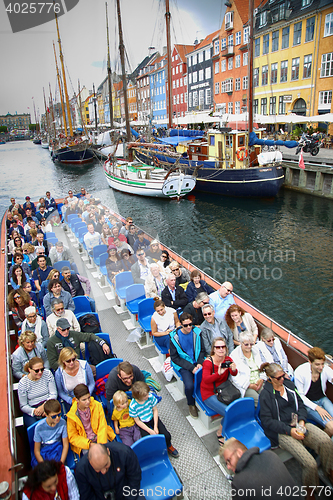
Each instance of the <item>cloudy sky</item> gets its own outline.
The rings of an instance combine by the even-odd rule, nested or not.
[[[44,113],[43,94],[43,86],[48,95],[49,82],[55,94],[56,76],[52,40],[57,40],[54,20],[40,26],[12,34],[10,22],[6,14],[4,2],[0,1],[0,43],[1,49],[0,114],[29,112],[33,113],[33,97],[37,110]],[[94,82],[96,89],[106,75],[106,59],[107,55],[106,38],[105,0],[81,0],[74,8],[59,18],[59,24],[64,56],[69,77],[67,81],[69,93],[77,92],[78,82],[91,90]],[[148,53],[148,47],[152,46],[161,51],[165,43],[165,0],[121,0],[122,17],[124,37],[129,63],[129,67],[132,71]],[[196,37],[200,40],[210,33],[220,28],[225,10],[225,0],[170,0],[170,9],[172,16],[171,33],[172,43],[192,44]],[[115,0],[108,0],[108,9],[112,70],[121,71],[118,54],[118,42],[115,25],[116,17]]]

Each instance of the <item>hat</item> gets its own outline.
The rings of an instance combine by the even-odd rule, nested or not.
[[[109,244],[108,251],[112,249],[116,249],[117,251],[117,247],[115,245],[111,244],[110,246]]]
[[[26,200],[30,200],[31,199],[30,196],[26,196],[25,198]]]
[[[60,329],[65,329],[70,328],[71,325],[70,325],[69,321],[65,318],[59,318],[56,323],[56,326],[62,328]]]
[[[151,241],[150,244],[151,245],[157,244],[158,246],[159,242],[155,239]]]
[[[139,230],[137,234],[140,235],[140,234],[144,234],[145,233],[141,230]]]

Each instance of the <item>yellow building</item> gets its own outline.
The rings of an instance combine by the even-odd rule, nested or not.
[[[276,129],[280,128],[281,124],[288,121],[287,117],[290,112],[305,116],[313,116],[323,111],[318,106],[319,96],[329,103],[325,111],[329,113],[331,105],[331,94],[323,96],[320,92],[329,91],[333,86],[333,54],[328,51],[333,49],[332,41],[333,21],[329,13],[333,11],[332,3],[327,0],[292,0],[288,2],[277,0],[268,0],[256,13],[254,41],[254,112],[263,115],[287,115],[285,119],[277,118]],[[325,68],[327,75],[322,77],[322,60],[324,56],[328,58]]]

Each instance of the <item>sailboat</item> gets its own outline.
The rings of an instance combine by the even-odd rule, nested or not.
[[[196,182],[195,176],[190,173],[184,173],[181,168],[177,163],[171,168],[168,171],[156,164],[145,164],[138,161],[124,160],[118,160],[113,156],[117,149],[117,144],[112,155],[110,154],[104,164],[104,172],[109,186],[117,190],[131,194],[154,197],[178,199],[188,194],[194,189]],[[126,78],[124,48],[120,8],[120,0],[117,0],[118,27],[119,33],[119,47],[122,70],[122,76],[124,97],[127,145],[131,144],[131,131],[129,117],[127,95],[127,83]],[[131,157],[132,155],[131,149],[127,149]],[[110,118],[112,109],[110,105]]]
[[[236,130],[232,129],[230,122],[234,121],[233,117],[228,115],[215,116],[211,118],[220,125],[207,131],[207,137],[201,139],[192,137],[189,131],[186,142],[184,136],[176,151],[170,146],[169,150],[163,151],[153,145],[137,144],[134,149],[136,158],[146,163],[159,162],[161,166],[167,167],[177,162],[184,168],[185,172],[197,176],[196,190],[215,194],[245,197],[275,197],[284,181],[284,174],[282,166],[282,155],[280,151],[273,151],[261,152],[261,146],[272,146],[261,139],[262,132],[260,129],[254,130],[253,117],[253,23],[254,1],[249,7],[249,30],[250,36],[248,48],[249,62],[248,113],[243,115],[243,120],[247,122],[245,127],[236,123]],[[168,138],[158,139],[165,146],[174,142]],[[295,147],[295,141],[289,141],[293,143],[289,147]],[[170,132],[177,134],[177,129]],[[283,145],[288,147],[287,140]],[[182,134],[186,134],[186,131],[182,130]]]

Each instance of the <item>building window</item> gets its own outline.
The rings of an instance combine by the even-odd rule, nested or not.
[[[276,97],[274,96],[275,97],[270,97],[270,105],[269,114],[271,115],[275,115],[276,113]]]
[[[199,81],[203,81],[204,79],[204,70],[202,69],[200,70],[199,71]]]
[[[187,76],[184,76],[184,86],[188,85],[187,84]]]
[[[176,87],[179,88],[179,81],[177,78],[176,83]]]
[[[264,65],[263,67],[262,65],[262,86],[267,85],[268,83],[268,65]]]
[[[261,101],[261,114],[263,115],[267,115],[267,98],[262,98]]]
[[[221,41],[221,50],[227,49],[226,48],[226,38],[223,38]]]
[[[333,76],[333,53],[322,54],[321,74],[320,76],[323,77],[329,77]]]
[[[191,56],[187,58],[188,66],[189,67],[191,67],[191,63],[192,57]]]
[[[302,8],[303,8],[310,5],[312,1],[313,0],[302,0]]]
[[[253,83],[254,87],[258,87],[259,85],[259,68],[254,68],[253,73]]]
[[[196,54],[192,56],[192,64],[195,65],[197,64],[197,54]]]
[[[268,54],[269,52],[269,34],[267,34],[263,36],[263,55]]]
[[[267,22],[267,13],[268,12],[264,11],[260,13],[259,20],[259,25],[260,27],[264,26]]]
[[[228,29],[233,27],[233,12],[227,12],[225,15],[225,29]]]
[[[204,56],[204,52],[202,51],[203,52],[199,52],[198,57],[198,63],[199,63],[203,62]]]
[[[202,89],[200,90],[199,91],[199,106],[203,106],[204,104],[204,90]]]
[[[241,57],[240,55],[236,55],[235,62],[235,68],[239,68],[241,65]]]
[[[240,101],[236,101],[238,102],[235,102],[235,114],[240,114]]]
[[[332,90],[328,91],[323,91],[319,92],[319,105],[331,105],[332,101]]]
[[[307,19],[306,23],[306,27],[305,42],[313,41],[314,37],[315,20],[315,16],[311,18]]]
[[[249,27],[245,27],[243,31],[243,40],[244,44],[247,44],[249,41]]]
[[[193,107],[197,107],[198,105],[198,93],[199,92],[195,91],[193,93]]]
[[[205,70],[205,79],[207,80],[211,78],[211,67],[207,67]]]
[[[333,13],[329,13],[331,14],[327,14],[325,18],[325,22],[324,37],[328,36],[333,35]]]
[[[230,102],[228,104],[228,114],[233,114],[233,104],[234,103]]]
[[[184,96],[184,102],[187,103],[187,93],[185,93]]]
[[[226,92],[232,92],[233,90],[233,79],[231,78],[232,79],[227,79],[225,83],[226,83]]]
[[[183,103],[183,92],[180,96],[180,103]]]
[[[189,108],[192,108],[192,94],[190,91],[188,98],[188,104]],[[185,95],[186,97],[186,94]]]
[[[289,48],[289,38],[290,28],[289,26],[282,29],[282,47],[280,48],[284,49]]]
[[[225,72],[226,70],[226,59],[222,59],[221,64],[221,72]]]
[[[189,73],[188,78],[188,82],[190,86],[192,83],[192,73]]]
[[[235,40],[235,44],[238,45],[242,44],[241,43],[241,31],[238,31],[236,34]]]
[[[272,52],[278,51],[279,49],[279,31],[274,31],[272,34]]]
[[[208,61],[211,57],[211,49],[209,48],[208,47],[205,51],[205,60]]]
[[[228,59],[228,70],[232,70],[233,68],[233,58],[231,57],[229,58]]]
[[[271,66],[271,84],[273,84],[277,83],[277,79],[278,63],[273,63]]]
[[[183,85],[183,78],[180,78],[179,86],[182,87]]]
[[[286,61],[281,61],[280,78],[280,82],[287,82],[288,78],[288,60],[284,60]]]
[[[181,103],[180,102],[179,94],[177,94],[177,104]]]
[[[219,40],[216,40],[214,43],[214,53],[215,55],[219,53]]]
[[[247,66],[248,64],[248,52],[244,52],[246,53],[243,53],[243,66]]]
[[[232,47],[234,43],[234,39],[233,34],[232,34],[228,36],[228,44],[229,48],[230,46]]]
[[[295,23],[294,28],[293,45],[300,45],[301,43],[302,24],[302,23],[303,22],[298,22],[300,23]]]
[[[219,82],[215,82],[215,95],[219,94],[220,83]]]
[[[193,83],[197,83],[197,79],[198,75],[197,71],[194,71],[192,75],[192,79]]]
[[[292,60],[291,80],[293,81],[294,80],[298,80],[299,78],[299,70],[300,58],[295,58],[293,59]]]
[[[239,91],[241,88],[241,80],[240,78],[236,78],[235,81],[235,91]]]
[[[209,88],[207,89],[205,89],[205,102],[207,106],[211,105],[211,89]]]
[[[218,74],[219,72],[219,61],[215,62],[215,74]]]
[[[176,83],[174,79],[172,83],[172,88],[175,89],[176,87]]]
[[[243,79],[243,90],[249,89],[248,88],[248,76],[244,76]]]
[[[304,61],[303,74],[303,78],[309,78],[311,77],[312,61],[312,55],[313,54],[304,56]]]
[[[286,113],[286,103],[284,101],[284,96],[279,96],[279,114],[281,114],[281,115]]]
[[[259,57],[260,55],[260,38],[256,38],[255,41],[254,53],[254,57]]]
[[[221,84],[221,94],[226,92],[226,81],[222,81]]]

